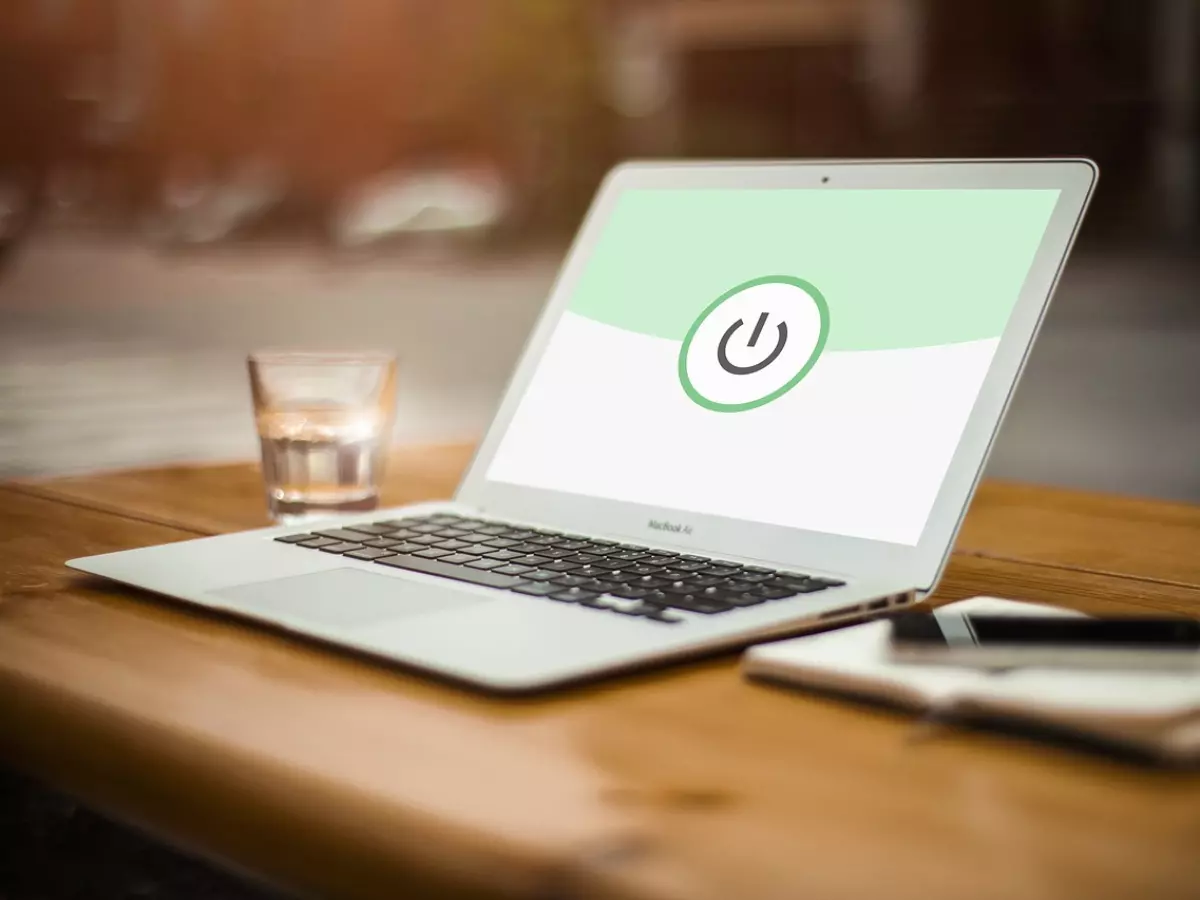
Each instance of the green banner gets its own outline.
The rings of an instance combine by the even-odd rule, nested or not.
[[[930,346],[997,337],[1003,332],[1059,196],[1058,190],[687,190],[634,190],[621,195],[590,259],[569,307],[574,313],[627,330],[682,341],[696,317],[719,296],[736,285],[765,276],[789,276],[818,285],[829,306],[830,328],[826,350],[866,350]]]

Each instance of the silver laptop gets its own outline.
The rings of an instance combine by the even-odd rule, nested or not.
[[[273,528],[74,560],[74,568],[493,690],[527,691],[869,616],[921,599],[934,588],[1098,177],[1091,161],[1073,160],[623,165],[610,174],[598,194],[475,458],[452,501],[390,509],[315,526]]]

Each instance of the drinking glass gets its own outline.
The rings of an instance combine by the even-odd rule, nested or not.
[[[269,512],[276,522],[291,524],[342,513],[369,511],[377,507],[394,415],[395,401],[396,361],[392,354],[369,352],[290,352],[266,351],[250,354],[248,362],[256,423],[261,445],[263,474]]]

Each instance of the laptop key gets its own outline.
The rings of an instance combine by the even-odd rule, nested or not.
[[[301,533],[276,537],[274,540],[278,542],[296,544],[312,539],[312,535],[308,533]]]
[[[620,585],[608,591],[618,597],[634,600],[641,600],[653,592],[650,588],[639,587],[628,585]]]
[[[726,581],[723,588],[730,593],[737,593],[748,592],[754,589],[757,585],[753,583],[742,580]]]
[[[375,548],[390,548],[403,542],[399,540],[391,538],[381,537],[368,539],[363,533],[360,537],[360,542],[365,546]]]
[[[531,566],[540,567],[551,561],[551,560],[543,556],[532,554],[516,557],[513,561],[517,563]]]
[[[584,583],[577,586],[603,594],[610,594],[620,586],[610,582],[594,579],[585,579]]]
[[[499,537],[493,537],[485,542],[486,546],[492,547],[498,549],[510,548],[516,545],[520,542],[511,539]]]
[[[635,586],[657,590],[671,583],[664,579],[651,576],[641,576],[631,583]]]
[[[814,580],[809,574],[789,571],[779,571],[775,573],[777,578],[792,581],[801,582]]]
[[[790,589],[771,587],[761,587],[752,592],[768,600],[782,599],[794,596],[800,592],[795,589]]]
[[[541,568],[547,571],[561,573],[577,573],[578,566],[572,563],[560,560],[555,560],[542,565]]]
[[[394,529],[390,526],[384,524],[374,523],[372,524],[363,524],[347,525],[343,527],[349,530],[366,534],[380,536],[386,534]]]
[[[488,524],[474,529],[476,533],[494,536],[497,536],[505,533],[509,529],[504,526],[495,524]]]
[[[616,561],[631,562],[641,560],[646,558],[647,554],[639,550],[624,549],[617,553],[611,554],[606,558]]]
[[[470,532],[463,535],[458,539],[471,544],[480,545],[487,545],[490,540],[493,540],[492,536]]]
[[[365,547],[361,549],[348,552],[344,554],[347,558],[351,558],[369,561],[373,561],[380,558],[393,555],[389,550],[382,548]]]
[[[416,552],[412,555],[427,559],[436,559],[447,556],[453,555],[453,551],[430,547],[427,547]]]
[[[324,546],[319,548],[322,552],[340,554],[351,551],[363,549],[363,545],[356,542],[340,542],[333,544]]]
[[[527,554],[540,554],[546,548],[541,545],[534,544],[527,542],[522,542],[506,548],[518,553]]]
[[[431,535],[441,530],[444,526],[427,522],[423,522],[409,526],[408,530],[425,535]]]
[[[728,611],[735,608],[723,599],[715,597],[704,597],[699,595],[691,594],[689,595],[669,595],[662,605],[686,611],[709,615]]]
[[[771,581],[774,577],[774,573],[753,571],[746,569],[737,573],[736,577],[738,581],[750,583],[757,583]]]
[[[535,569],[535,570],[527,572],[522,575],[523,578],[530,581],[551,581],[556,579],[563,573],[559,573],[542,569]]]
[[[568,587],[581,586],[589,583],[592,579],[566,573],[563,573],[554,579],[554,583],[563,587]]]
[[[655,573],[653,577],[660,578],[668,582],[685,581],[693,577],[693,573],[674,569],[665,569]]]
[[[524,541],[535,536],[536,533],[527,529],[514,529],[506,532],[501,536],[513,540]]]
[[[725,591],[718,594],[719,598],[734,607],[745,607],[757,605],[766,602],[767,598],[756,594],[758,593]]]
[[[780,588],[803,594],[818,592],[827,589],[828,585],[822,583],[811,581],[802,581],[786,579],[774,579],[763,585],[758,586],[762,588]]]
[[[532,570],[533,567],[510,563],[495,569],[491,570],[493,574],[502,575],[521,575]]]
[[[472,568],[483,570],[493,570],[506,564],[502,561],[485,558],[476,558],[471,561],[464,564]]]
[[[473,551],[478,549],[473,544],[459,540],[451,538],[442,541],[435,545],[437,548],[456,551],[466,548],[471,548]]]
[[[389,532],[381,537],[389,539],[400,540],[406,541],[421,535],[419,533],[406,528]]]
[[[568,571],[572,573],[583,577],[600,578],[611,580],[615,577],[615,573],[610,570],[602,568],[598,568],[590,564],[578,565],[566,560],[565,563],[571,567]]]
[[[459,528],[451,527],[449,528],[445,528],[435,533],[446,538],[458,538],[471,533],[470,532]]]
[[[342,529],[338,528],[314,532],[315,535],[334,539],[338,541],[359,543],[366,539],[366,535],[361,532],[357,532],[347,529]]]
[[[575,548],[576,552],[593,554],[600,556],[606,555],[612,548],[597,543],[593,541],[582,542],[582,546]]]
[[[422,534],[410,540],[410,543],[425,546],[430,546],[441,543],[444,539],[436,535],[428,534]]]
[[[423,545],[410,542],[402,542],[391,547],[392,553],[403,554],[411,554],[427,548]]]
[[[511,588],[514,592],[536,596],[547,596],[558,592],[562,589],[557,585],[552,583],[540,582],[524,582]]]
[[[739,569],[720,566],[713,566],[699,570],[700,574],[704,575],[722,577],[727,577],[737,573]]]
[[[597,593],[577,587],[562,589],[555,593],[549,595],[551,599],[566,602],[573,602],[578,603],[586,600],[590,601],[600,596]]]
[[[638,565],[642,566],[657,567],[662,567],[673,566],[677,559],[673,554],[669,556],[656,553],[643,559],[638,561]]]
[[[480,558],[473,555],[461,553],[452,553],[448,556],[444,556],[440,558],[441,562],[452,565],[464,565],[468,563],[476,561]]]
[[[812,582],[820,584],[824,587],[838,587],[843,586],[847,583],[841,580],[812,576],[808,579]]]
[[[437,560],[422,558],[411,555],[397,555],[377,560],[376,564],[428,574],[483,586],[507,589],[523,579],[510,575],[499,575],[492,571],[485,571],[467,566],[446,565]]]
[[[492,550],[484,545],[477,548],[478,551],[489,551],[483,554],[489,558],[498,560],[507,561],[516,559],[523,555],[514,551],[503,549]]]
[[[682,582],[674,582],[660,588],[664,593],[672,595],[687,595],[696,593],[700,589],[693,585]]]
[[[340,543],[336,540],[330,538],[316,537],[298,543],[297,546],[318,549],[322,547]]]

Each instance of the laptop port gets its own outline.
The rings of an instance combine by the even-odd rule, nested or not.
[[[889,598],[883,598],[872,602],[865,605],[864,609],[868,611],[875,611],[885,609],[889,606]]]
[[[842,617],[857,611],[855,607],[846,607],[826,611],[821,613],[816,617],[820,620]]]

